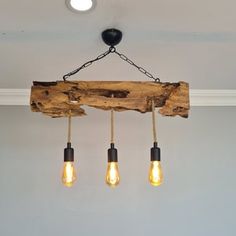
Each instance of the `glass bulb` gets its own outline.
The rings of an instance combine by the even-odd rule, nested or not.
[[[74,164],[73,162],[64,162],[62,178],[62,181],[65,186],[70,187],[73,185],[76,179],[76,174]]]
[[[108,165],[106,175],[106,182],[110,187],[114,187],[118,185],[120,180],[119,172],[118,167],[118,162],[108,162]]]
[[[161,161],[151,161],[151,164],[149,172],[149,182],[154,186],[158,186],[162,184],[163,180],[163,175],[162,168],[160,162]]]

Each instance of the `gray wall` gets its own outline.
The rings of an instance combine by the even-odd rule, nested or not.
[[[236,163],[236,108],[192,108],[189,119],[158,117],[158,130],[159,142],[161,147],[165,182],[160,188],[151,187],[147,181],[147,173],[149,165],[149,150],[152,144],[150,114],[141,114],[133,112],[120,113],[116,115],[116,142],[119,152],[119,164],[121,176],[121,185],[115,189],[108,188],[104,183],[104,176],[106,168],[107,149],[109,145],[109,113],[96,110],[88,109],[88,117],[73,119],[73,142],[78,170],[78,181],[73,188],[68,189],[62,186],[60,179],[63,157],[63,149],[66,143],[66,119],[51,119],[38,113],[31,113],[27,107],[0,107],[0,235],[34,236],[95,235],[108,236],[132,235],[197,236],[201,235],[218,236],[226,235],[231,236],[236,236],[235,216],[236,206],[236,173],[235,169]]]

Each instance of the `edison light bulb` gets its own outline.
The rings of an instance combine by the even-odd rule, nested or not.
[[[118,185],[120,180],[119,172],[118,167],[118,162],[108,162],[108,165],[106,175],[106,182],[109,186],[114,187]]]
[[[163,180],[163,174],[160,161],[151,161],[151,164],[149,172],[149,180],[151,184],[151,185],[156,186],[158,186],[162,184]]]
[[[62,181],[65,186],[70,187],[73,185],[76,179],[76,174],[74,164],[75,163],[71,162],[67,161],[69,162],[64,162],[63,172],[62,177]]]

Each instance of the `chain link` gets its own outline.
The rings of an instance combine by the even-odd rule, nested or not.
[[[81,70],[91,65],[92,65],[93,62],[103,59],[103,58],[112,52],[112,51],[110,47],[109,50],[101,54],[96,58],[85,63],[81,66],[73,71],[68,73],[63,76],[63,80],[66,81],[67,78],[77,73]]]
[[[160,79],[159,78],[155,78],[152,74],[143,68],[137,65],[131,60],[126,56],[125,55],[120,53],[116,51],[115,52],[121,59],[125,61],[131,65],[135,67],[142,73],[148,77],[152,79],[156,82],[160,82]]]
[[[96,58],[85,63],[77,69],[63,76],[63,80],[66,81],[67,78],[77,73],[81,70],[91,65],[92,65],[92,63],[99,60],[103,58],[109,54],[111,53],[115,53],[117,55],[123,60],[130,64],[131,65],[135,67],[142,73],[151,79],[152,79],[156,82],[160,82],[160,80],[158,77],[154,77],[151,73],[144,69],[144,68],[137,65],[131,60],[126,56],[125,55],[118,52],[114,46],[111,46],[107,52],[101,54]]]

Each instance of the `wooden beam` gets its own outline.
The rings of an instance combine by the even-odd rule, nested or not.
[[[81,106],[85,105],[96,108],[106,110],[114,109],[116,111],[134,110],[143,113],[151,111],[151,102],[153,99],[155,103],[155,107],[160,107],[159,112],[160,113],[165,116],[174,116],[178,115],[187,118],[190,107],[189,102],[189,88],[188,83],[184,82],[172,83],[168,83],[121,81],[58,81],[54,82],[33,82],[33,85],[31,89],[31,96],[30,103],[32,112],[41,112],[52,117],[67,117],[70,111],[72,116],[80,116],[85,115],[85,111]]]

